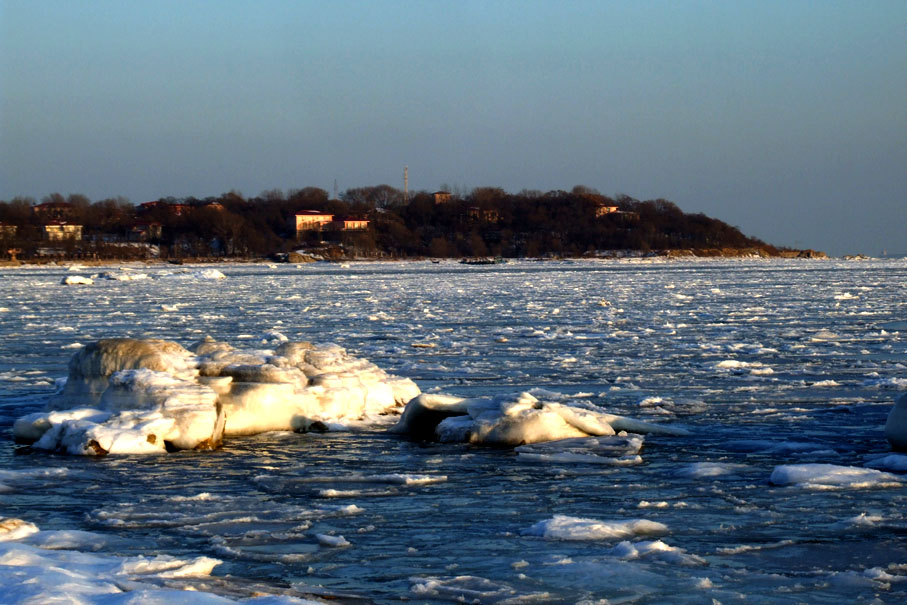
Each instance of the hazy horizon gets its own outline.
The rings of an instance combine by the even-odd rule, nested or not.
[[[94,200],[122,194],[136,204],[161,197],[212,196],[235,189],[250,197],[264,190],[317,186],[329,191],[384,183],[403,188],[403,165],[408,165],[411,190],[497,186],[509,191],[567,189],[581,183],[609,195],[670,199],[687,212],[704,212],[771,244],[844,253],[907,253],[902,231],[907,221],[907,43],[907,4],[900,2],[764,2],[748,6],[731,3],[479,2],[179,2],[133,3],[0,0],[0,198],[81,192]]]

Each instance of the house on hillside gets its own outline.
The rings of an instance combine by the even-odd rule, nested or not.
[[[617,213],[620,210],[616,204],[604,202],[600,202],[597,206],[595,210],[595,217],[602,217],[611,214]]]
[[[467,215],[470,220],[486,223],[496,223],[501,219],[498,211],[494,209],[483,209],[479,207],[473,206],[467,209]]]
[[[0,223],[0,239],[12,239],[16,237],[18,230],[18,226],[4,223]]]
[[[161,209],[171,216],[181,216],[187,213],[191,207],[189,205],[180,203],[171,203],[159,200],[150,202],[143,203],[138,206],[138,214],[144,214]]]
[[[450,202],[452,195],[450,192],[442,191],[437,191],[432,194],[435,204],[442,204]]]
[[[369,219],[358,217],[344,216],[346,217],[336,217],[330,224],[331,228],[342,231],[356,231],[367,230],[369,225]]]
[[[54,220],[42,226],[44,239],[51,241],[78,240],[82,239],[82,225],[66,223],[66,221]]]
[[[296,212],[291,222],[298,238],[303,233],[309,231],[321,231],[334,220],[334,215],[323,211],[306,209]]]
[[[143,242],[156,239],[160,239],[162,236],[163,227],[161,223],[154,221],[148,222],[136,222],[130,231],[128,236],[130,241]]]
[[[227,209],[222,203],[215,201],[209,201],[201,203],[197,207],[201,208],[218,211],[223,211]]]

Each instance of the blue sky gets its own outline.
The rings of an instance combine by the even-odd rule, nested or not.
[[[94,199],[122,194],[137,203],[164,196],[213,196],[234,189],[253,196],[266,189],[317,186],[330,190],[385,183],[401,187],[403,165],[409,165],[410,188],[500,186],[510,191],[568,189],[577,183],[642,199],[665,197],[689,212],[705,212],[774,244],[823,249],[833,254],[907,252],[907,1],[622,2],[258,1],[0,1],[0,198],[81,192]]]

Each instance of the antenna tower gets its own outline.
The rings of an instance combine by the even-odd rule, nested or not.
[[[409,200],[408,195],[408,166],[404,166],[404,203],[408,203]]]

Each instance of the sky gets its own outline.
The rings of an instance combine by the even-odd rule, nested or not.
[[[403,166],[408,166],[410,190],[495,186],[510,191],[568,189],[580,183],[608,195],[670,199],[687,212],[704,212],[772,244],[844,254],[907,253],[907,1],[758,1],[453,1],[157,0],[153,2],[0,0],[0,198],[82,193],[94,200],[123,195],[136,204],[162,197],[213,196],[235,189],[250,197],[267,190],[317,186],[329,191],[385,183],[403,189]]]

